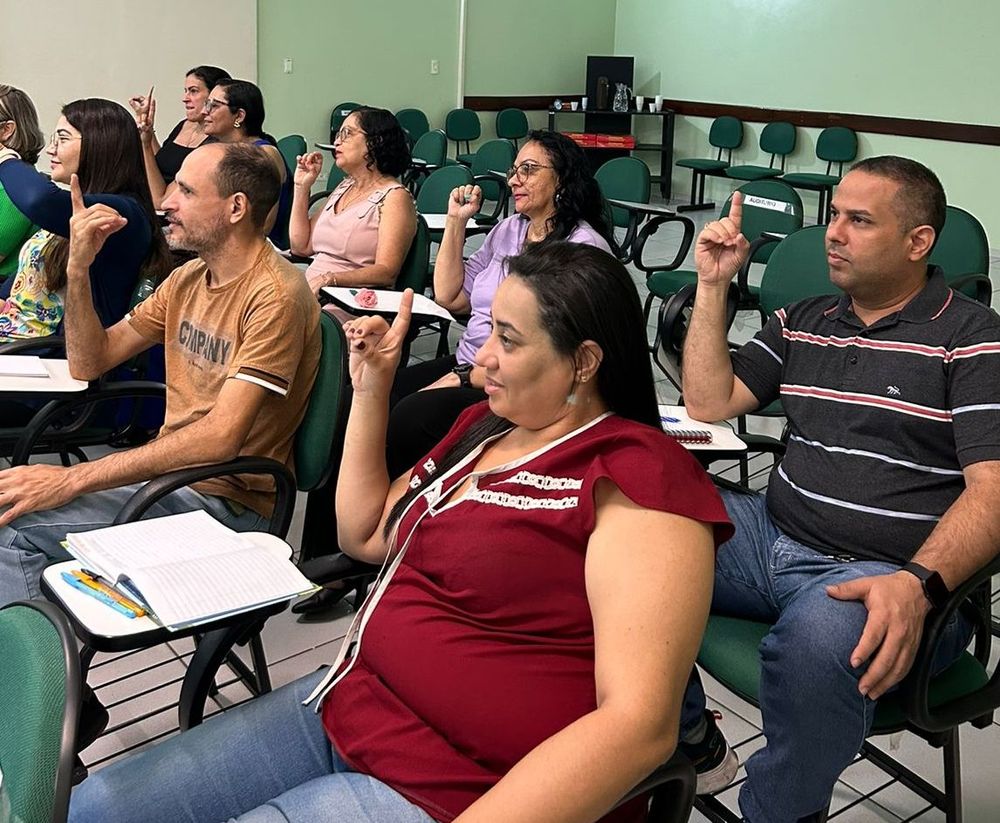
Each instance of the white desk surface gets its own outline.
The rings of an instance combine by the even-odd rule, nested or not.
[[[68,363],[65,359],[44,359],[41,361],[49,372],[48,377],[34,377],[0,376],[0,393],[17,393],[24,394],[28,393],[49,394],[82,392],[88,388],[88,382],[71,378]]]
[[[654,204],[608,198],[608,202],[612,205],[649,214],[672,216],[677,213],[668,207]]]
[[[446,226],[447,215],[439,213],[420,213],[430,230],[444,230]],[[473,218],[469,218],[466,225],[467,231],[485,230],[488,231],[493,227],[479,224]]]
[[[726,425],[707,423],[694,420],[688,416],[683,406],[659,405],[661,423],[665,431],[672,429],[686,429],[706,430],[712,432],[712,443],[684,443],[685,448],[693,452],[712,451],[747,451],[746,443],[742,440]],[[677,422],[662,419],[666,417],[674,418]]]
[[[99,600],[72,587],[62,579],[61,573],[82,568],[81,562],[73,559],[48,566],[43,573],[45,581],[59,600],[62,608],[69,613],[94,636],[119,637],[160,629],[161,625],[149,617],[129,618]],[[277,536],[262,532],[246,532],[246,536],[286,558],[291,556],[291,547]]]
[[[344,287],[323,287],[322,291],[335,301],[339,305],[354,314],[397,314],[403,292],[388,290],[373,290],[378,300],[376,306],[368,308],[359,305],[355,300],[355,296],[360,289]],[[425,296],[420,294],[414,294],[413,306],[412,310],[414,316],[428,316],[453,321],[454,317],[447,310]]]

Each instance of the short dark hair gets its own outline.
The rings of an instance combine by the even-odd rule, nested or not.
[[[535,295],[542,325],[557,352],[572,358],[583,341],[592,340],[601,347],[604,356],[596,373],[598,393],[608,408],[621,417],[659,428],[660,420],[640,300],[634,283],[625,267],[612,255],[596,247],[565,241],[552,241],[531,245],[526,251],[507,260],[511,277],[522,281]],[[465,432],[437,463],[436,476],[441,476],[488,438],[511,428],[510,421],[489,413]],[[409,488],[389,512],[384,533],[387,539],[402,513],[423,488]]]
[[[557,179],[555,209],[555,214],[550,220],[550,233],[546,239],[554,241],[567,239],[575,230],[580,221],[585,221],[613,247],[613,236],[601,192],[592,172],[590,164],[582,148],[571,139],[560,133],[547,130],[534,130],[529,133],[527,140],[539,144],[549,157]]]
[[[351,112],[359,118],[360,126],[365,135],[368,160],[366,164],[369,169],[373,166],[381,173],[392,177],[399,177],[409,166],[411,157],[405,133],[392,113],[384,109],[363,106]]]
[[[216,66],[206,65],[201,65],[193,68],[186,72],[185,77],[190,76],[194,76],[201,80],[210,92],[221,80],[231,79],[229,73],[225,70]]]
[[[946,195],[940,180],[929,168],[914,160],[898,156],[887,155],[864,159],[852,165],[851,171],[861,171],[893,181],[899,186],[893,205],[904,231],[908,231],[920,225],[929,225],[934,229],[936,238],[940,236],[945,221],[946,209]]]
[[[226,198],[241,191],[249,200],[251,221],[254,227],[262,230],[268,215],[278,199],[281,186],[280,175],[274,163],[262,147],[244,143],[222,144],[223,154],[216,171],[215,182],[220,195]]]
[[[17,152],[23,160],[31,165],[35,164],[46,143],[39,124],[37,112],[33,103],[28,95],[20,89],[0,83],[0,123],[11,120],[15,126],[15,131],[5,144],[9,148]]]

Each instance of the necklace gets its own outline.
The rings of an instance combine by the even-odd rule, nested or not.
[[[355,182],[346,193],[339,198],[335,205],[335,214],[340,214],[348,208],[368,197],[382,186],[382,182],[378,181],[374,184],[361,189]]]

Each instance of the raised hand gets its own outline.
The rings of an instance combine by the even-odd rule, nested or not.
[[[387,396],[400,360],[402,348],[410,323],[412,313],[413,291],[407,288],[402,295],[398,312],[391,325],[383,318],[367,316],[350,321],[343,326],[350,348],[349,365],[352,382],[355,393],[383,393]]]
[[[467,185],[454,188],[449,197],[447,216],[460,218],[465,222],[480,211],[483,198],[481,188],[477,185]]]
[[[323,167],[323,158],[320,152],[313,152],[308,154],[297,156],[296,168],[295,168],[293,181],[295,186],[300,187],[311,188],[321,172]]]
[[[107,238],[128,224],[126,218],[106,204],[96,204],[89,207],[85,205],[77,174],[71,174],[70,191],[72,206],[72,216],[70,220],[69,253],[67,265],[67,276],[73,276],[87,271],[102,248]]]
[[[144,145],[150,145],[155,131],[155,121],[156,103],[153,95],[154,87],[151,88],[147,96],[137,96],[130,98],[129,102],[133,110],[140,137]]]
[[[743,194],[737,191],[733,195],[728,216],[706,224],[697,238],[695,249],[695,260],[699,283],[707,285],[728,284],[735,275],[746,258],[749,250],[749,243],[741,232],[743,199]]]

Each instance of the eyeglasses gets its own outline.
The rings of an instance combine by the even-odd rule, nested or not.
[[[359,134],[363,135],[367,134],[361,130],[348,127],[342,127],[335,135],[335,142],[345,142],[355,135]]]
[[[54,145],[57,149],[64,145],[65,143],[76,140],[82,140],[82,136],[75,136],[68,134],[60,134],[59,132],[55,132],[50,137],[48,145]]]
[[[549,169],[554,168],[550,165],[544,165],[532,162],[525,161],[518,165],[511,167],[507,172],[507,179],[514,178],[519,182],[522,183],[540,169]]]
[[[229,107],[228,101],[218,100],[219,99],[208,98],[202,107],[204,112],[210,114],[216,109],[224,106]]]

